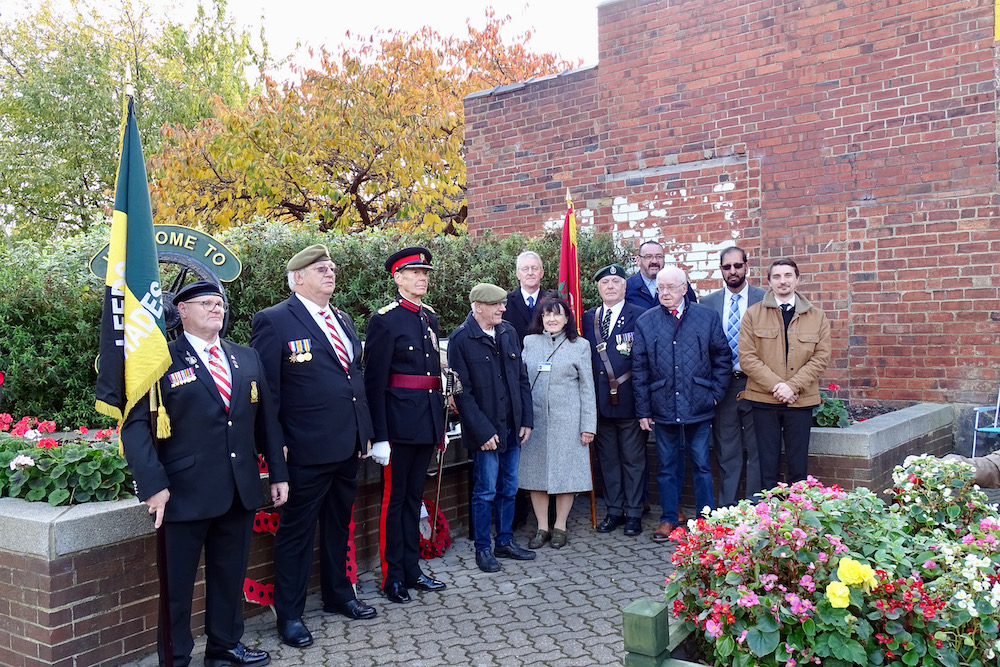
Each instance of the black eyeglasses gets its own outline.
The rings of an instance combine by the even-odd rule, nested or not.
[[[731,264],[725,264],[721,265],[721,269],[725,271],[730,271],[728,270],[734,269],[738,270],[742,269],[745,265],[744,263],[735,263]]]

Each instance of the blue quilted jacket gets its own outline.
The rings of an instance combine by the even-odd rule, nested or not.
[[[732,372],[732,354],[722,328],[719,314],[713,309],[687,301],[679,323],[662,304],[649,310],[636,321],[633,349],[633,371],[637,418],[651,418],[660,425],[695,423],[712,419],[716,403],[724,397]]]

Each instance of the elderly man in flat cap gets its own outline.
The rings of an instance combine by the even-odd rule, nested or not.
[[[507,293],[495,284],[479,283],[470,292],[472,312],[449,338],[448,352],[449,364],[458,376],[462,389],[454,398],[462,426],[463,444],[470,450],[474,465],[471,510],[477,565],[483,572],[495,572],[502,569],[496,557],[520,560],[533,560],[536,554],[514,543],[512,527],[516,491],[518,487],[518,469],[520,446],[527,441],[533,425],[532,398],[526,370],[521,357],[521,345],[511,324],[503,320]],[[491,538],[491,526],[494,513],[496,518],[495,547]]]
[[[312,562],[314,534],[317,520],[320,526],[320,569],[323,610],[356,619],[376,617],[376,610],[357,599],[346,568],[350,521],[358,484],[359,457],[369,451],[373,432],[360,364],[361,345],[350,317],[328,303],[335,288],[336,267],[325,245],[309,246],[290,259],[286,266],[288,284],[293,293],[287,300],[257,313],[252,320],[251,344],[260,355],[285,439],[291,494],[282,514],[275,540],[275,608],[281,641],[293,647],[308,647],[314,640],[302,620]]]
[[[254,350],[219,338],[227,306],[218,285],[198,281],[181,289],[174,298],[185,333],[168,345],[172,362],[160,384],[163,405],[171,421],[171,435],[160,440],[158,449],[152,441],[148,398],[143,398],[130,412],[122,430],[123,449],[135,482],[137,495],[155,516],[155,526],[164,530],[172,651],[172,656],[165,656],[161,631],[158,643],[159,663],[179,667],[189,666],[194,644],[190,625],[193,590],[202,550],[205,556],[206,608],[205,628],[207,636],[204,664],[210,667],[229,665],[266,665],[271,661],[268,653],[243,645],[242,589],[248,560],[254,512],[264,504],[256,454],[264,454],[270,470],[271,499],[277,507],[288,499],[288,477],[282,451],[282,437],[266,385],[260,359]]]
[[[442,390],[437,314],[421,300],[428,290],[432,253],[425,247],[408,247],[393,253],[384,263],[398,290],[397,297],[374,314],[368,324],[364,354],[365,380],[375,435],[372,456],[385,467],[379,545],[382,574],[381,588],[389,600],[396,603],[410,602],[409,588],[425,591],[440,591],[446,585],[424,574],[420,568],[419,539],[419,519],[428,466],[436,446],[444,441],[444,400]]]
[[[642,531],[643,492],[647,484],[646,447],[647,437],[640,427],[635,411],[631,353],[636,321],[647,309],[625,300],[626,281],[624,268],[616,264],[601,268],[594,276],[603,305],[584,312],[581,332],[590,342],[599,416],[595,444],[604,482],[604,496],[607,514],[596,530],[603,533],[613,532],[624,523],[624,535],[637,537]]]

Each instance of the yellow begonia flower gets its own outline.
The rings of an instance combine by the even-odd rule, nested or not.
[[[872,567],[866,563],[861,563],[848,557],[840,559],[837,572],[838,579],[843,583],[854,586],[864,586],[866,592],[870,592],[873,587],[877,584],[874,571]]]
[[[826,596],[830,601],[831,606],[835,608],[845,608],[849,606],[850,602],[850,590],[847,585],[838,581],[833,581],[827,587],[826,592]]]

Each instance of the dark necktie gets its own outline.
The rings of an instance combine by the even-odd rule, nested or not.
[[[608,339],[610,334],[611,316],[611,310],[605,307],[603,317],[601,323],[601,333],[604,340]]]

